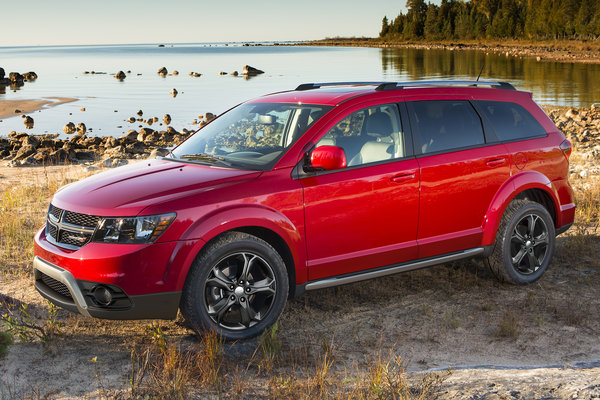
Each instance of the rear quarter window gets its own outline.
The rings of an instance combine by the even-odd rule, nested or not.
[[[511,141],[536,137],[545,136],[546,132],[542,126],[525,108],[518,104],[509,102],[489,101],[475,101],[476,105],[490,122],[497,136],[500,141]]]
[[[417,101],[407,102],[412,127],[420,142],[420,149],[423,154],[441,152],[449,150],[477,146],[485,143],[484,135],[481,120],[469,102],[461,100],[454,101],[448,100],[431,100],[429,101]]]

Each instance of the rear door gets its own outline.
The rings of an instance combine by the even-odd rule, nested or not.
[[[340,170],[306,174],[300,178],[304,191],[306,238],[309,275],[309,280],[313,280],[401,262],[417,258],[416,242],[419,198],[419,166],[413,155],[412,146],[400,121],[397,103],[355,106],[332,122],[321,134],[316,145],[332,145],[344,148],[349,166]]]
[[[505,146],[496,142],[495,138],[485,135],[482,120],[468,99],[438,99],[429,97],[425,99],[412,98],[406,102],[411,124],[420,171],[421,189],[418,229],[419,258],[423,258],[480,246],[485,222],[485,215],[492,199],[501,186],[510,177],[510,161]]]

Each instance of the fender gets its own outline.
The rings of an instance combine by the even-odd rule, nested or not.
[[[289,218],[273,209],[260,204],[238,204],[216,209],[194,222],[182,236],[182,243],[187,243],[189,254],[181,268],[177,273],[177,287],[182,288],[192,263],[195,257],[205,244],[222,233],[239,228],[256,227],[267,229],[281,237],[288,247],[292,255],[296,277],[296,283],[307,281],[306,254],[298,249],[305,249],[304,240],[300,231]],[[166,274],[173,276],[171,272],[166,272]]]
[[[528,189],[540,189],[546,192],[551,198],[554,204],[555,210],[558,214],[560,207],[558,199],[558,195],[551,181],[544,175],[536,171],[525,171],[513,176],[502,185],[494,197],[484,217],[482,226],[483,230],[482,246],[493,245],[502,217],[509,203],[520,193]]]

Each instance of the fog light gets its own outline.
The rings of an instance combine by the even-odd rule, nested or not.
[[[111,292],[107,287],[103,286],[96,286],[93,290],[93,295],[95,299],[98,303],[99,304],[103,306],[108,306],[112,303],[113,297]]]

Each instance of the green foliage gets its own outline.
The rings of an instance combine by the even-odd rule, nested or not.
[[[469,1],[451,0],[443,0],[439,6],[422,0],[408,0],[406,4],[407,10],[406,14],[401,13],[391,22],[384,16],[380,38],[391,41],[408,40],[489,39],[504,39],[508,38],[521,39],[598,39],[600,35],[600,0],[473,0]]]
[[[57,320],[57,316],[58,308],[53,304],[48,302],[49,308],[42,318],[37,318],[31,314],[27,304],[22,304],[16,311],[10,308],[7,313],[3,314],[0,320],[4,323],[7,332],[11,335],[19,338],[21,342],[31,341],[38,337],[44,345],[48,344],[57,336],[62,335],[62,331],[63,323]]]
[[[281,342],[277,334],[278,327],[278,323],[276,322],[271,329],[264,331],[260,339],[259,343],[259,347],[261,351],[262,355],[262,360],[259,364],[259,368],[263,368],[269,372],[272,370],[276,358],[279,354],[281,350]]]
[[[0,356],[4,356],[8,354],[8,349],[13,343],[13,336],[8,332],[0,332]]]

